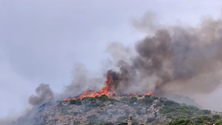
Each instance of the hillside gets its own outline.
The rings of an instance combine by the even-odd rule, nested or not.
[[[190,123],[197,122],[198,124],[203,122],[207,120],[209,121],[216,122],[222,118],[220,113],[214,113],[208,110],[201,110],[195,107],[177,103],[173,101],[163,98],[151,96],[125,96],[112,98],[108,98],[108,97],[104,95],[100,97],[90,98],[84,98],[82,101],[78,100],[72,100],[69,102],[60,101],[54,102],[50,102],[46,103],[38,108],[34,116],[29,116],[29,125],[77,125],[75,124],[84,125],[84,124],[89,125],[95,124],[108,125],[118,124],[126,121],[129,116],[132,116],[134,125],[135,124],[164,125],[174,125],[185,122]],[[193,122],[186,122],[190,120]],[[176,119],[178,118],[184,118],[182,119]]]

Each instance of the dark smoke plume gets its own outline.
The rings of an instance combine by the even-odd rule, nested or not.
[[[190,95],[210,93],[216,89],[221,83],[222,77],[221,73],[222,65],[222,20],[220,19],[216,20],[209,18],[202,21],[201,25],[194,27],[178,26],[180,25],[172,26],[167,26],[156,24],[151,13],[152,17],[144,17],[143,21],[135,23],[137,28],[143,31],[152,31],[152,33],[148,34],[145,38],[137,42],[135,46],[136,55],[132,55],[129,49],[124,47],[121,43],[113,43],[109,46],[107,51],[111,52],[112,59],[114,63],[118,68],[118,70],[114,69],[109,71],[104,75],[105,77],[93,77],[82,65],[78,65],[73,72],[75,74],[71,85],[67,86],[62,96],[74,96],[83,92],[83,91],[98,85],[104,86],[104,82],[108,73],[112,75],[112,83],[117,93],[130,92],[138,91],[139,92],[148,92],[149,90],[153,90],[155,94],[160,95],[167,93],[176,93]],[[53,100],[53,93],[47,84],[41,84],[36,90],[38,96],[31,96],[29,100],[30,104],[34,106],[38,106],[47,101]],[[33,112],[32,110],[19,119],[20,124],[16,125],[26,125],[22,123],[27,117],[25,116],[32,116]],[[151,23],[146,23],[147,20],[153,22]]]
[[[43,83],[39,85],[36,89],[36,91],[37,95],[34,95],[30,96],[29,101],[30,104],[34,106],[38,106],[46,102],[51,101],[54,97],[53,93],[50,88],[48,84],[45,84]]]
[[[124,84],[125,90],[129,89],[130,86],[139,86],[136,90],[141,92],[141,88],[147,87],[147,89],[153,89],[156,94],[161,94],[167,92],[176,92],[194,94],[209,93],[215,90],[221,83],[222,77],[221,78],[222,60],[222,20],[205,19],[200,26],[196,27],[187,27],[183,26],[165,27],[157,29],[154,35],[149,35],[145,38],[136,44],[135,49],[138,55],[136,56],[131,56],[131,61],[132,62],[128,63],[123,60],[118,60],[120,61],[116,64],[120,67],[121,75],[124,76],[123,83],[120,82],[119,85]]]
[[[54,95],[49,85],[47,84],[41,83],[36,89],[36,94],[38,95],[31,95],[29,98],[29,102],[32,107],[28,108],[16,118],[9,118],[1,120],[0,119],[0,124],[3,125],[29,125],[34,124],[34,118],[37,112],[37,108],[41,105],[45,103],[53,100],[54,99]]]

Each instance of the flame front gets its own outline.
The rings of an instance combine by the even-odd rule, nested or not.
[[[109,97],[113,97],[113,92],[114,92],[113,88],[114,90],[113,86],[111,86],[112,79],[112,75],[108,75],[107,80],[105,83],[106,83],[106,86],[102,88],[99,92],[93,92],[92,90],[88,90],[83,93],[82,95],[77,98],[65,98],[64,101],[76,100],[79,99],[81,100],[86,97],[97,97],[95,96],[100,97],[103,95],[105,95]],[[143,96],[150,95],[154,94],[153,93],[152,91],[147,92],[149,93],[144,93]],[[136,96],[139,94],[137,93],[132,93],[128,94],[128,96],[132,96],[132,95]],[[116,97],[116,94],[115,95]]]
[[[67,101],[79,99],[81,100],[86,97],[94,97],[98,96],[99,97],[103,95],[107,95],[108,97],[112,97],[113,95],[113,87],[111,87],[112,76],[110,75],[109,74],[106,82],[106,86],[102,88],[102,90],[98,92],[92,92],[92,90],[88,90],[83,93],[79,98],[67,98],[63,100],[66,101]]]
[[[153,92],[151,91],[147,92],[149,93],[144,93],[143,96],[149,95],[148,96],[154,95],[153,94]]]

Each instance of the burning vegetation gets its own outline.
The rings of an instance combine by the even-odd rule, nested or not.
[[[217,19],[207,18],[201,22],[201,24],[195,27],[188,27],[180,25],[172,26],[161,26],[155,25],[155,31],[152,31],[153,34],[149,34],[143,39],[139,41],[135,44],[135,49],[136,55],[130,55],[127,49],[120,43],[113,43],[108,47],[108,51],[111,53],[113,66],[119,69],[118,72],[109,70],[106,75],[107,79],[103,88],[99,91],[89,89],[79,96],[72,98],[69,97],[64,99],[64,101],[81,100],[87,97],[101,97],[105,95],[109,97],[120,96],[124,94],[131,95],[155,95],[160,96],[167,93],[174,94],[174,93],[191,96],[211,93],[221,85],[222,77],[221,78],[222,58],[222,18]],[[98,80],[94,78],[88,78],[89,75],[83,70],[81,68],[77,68],[75,72],[72,84],[68,85],[63,93],[59,97],[75,96],[79,92],[86,89],[84,87],[90,88],[89,84],[92,85],[94,80]],[[34,108],[46,102],[55,99],[54,95],[49,86],[45,84],[42,84],[36,89],[37,95],[31,96],[29,100],[30,103]],[[136,28],[150,28],[144,25],[144,21],[151,18],[145,16],[143,20],[136,23]],[[31,116],[29,112],[19,119],[27,119],[27,116]],[[173,107],[166,110],[168,112],[172,111]],[[215,103],[214,107],[216,107]]]
[[[68,97],[64,99],[64,101],[79,100],[77,99],[82,100],[83,98],[90,97],[102,97],[100,96],[105,95],[109,97],[120,96],[124,94],[122,93],[119,94],[114,92],[117,92],[115,91],[118,86],[118,84],[122,79],[121,80],[121,75],[111,70],[110,69],[107,73],[107,79],[105,83],[105,85],[100,91],[96,92],[93,92],[95,91],[89,89],[89,90],[86,91],[81,95],[79,97],[71,98]],[[152,95],[153,93],[154,92],[150,91],[148,93],[144,93],[141,95],[145,96],[148,95]],[[129,96],[134,95],[138,95],[139,93],[135,92],[137,93],[130,93],[128,94]]]

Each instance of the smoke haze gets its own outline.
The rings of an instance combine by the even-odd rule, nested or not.
[[[129,80],[124,80],[123,84],[132,86],[137,85],[136,91],[141,91],[142,88],[153,89],[156,94],[162,94],[166,92],[172,92],[189,95],[201,94],[210,93],[214,91],[221,83],[221,67],[222,59],[220,55],[222,54],[222,50],[220,49],[222,46],[222,37],[221,33],[222,29],[222,19],[215,20],[210,18],[205,18],[199,26],[195,27],[182,26],[178,25],[176,26],[167,26],[163,27],[151,23],[147,27],[145,21],[139,22],[136,23],[137,28],[144,27],[153,29],[156,28],[154,35],[150,35],[148,34],[146,38],[137,42],[135,48],[138,55],[136,56],[126,55],[131,58],[131,62],[129,64],[124,60],[119,60],[118,66],[122,72]],[[151,17],[144,17],[143,19],[152,19],[153,14]],[[113,47],[113,50],[116,50],[121,47]],[[144,16],[150,16],[148,13]],[[124,89],[128,89],[126,85]]]
[[[152,20],[155,15],[147,14],[143,21],[134,23],[135,27],[144,31],[152,32],[143,39],[138,41],[135,46],[136,55],[132,54],[130,49],[116,42],[109,45],[107,51],[111,53],[112,63],[116,68],[112,70],[111,74],[112,74],[113,81],[112,85],[115,86],[115,90],[117,93],[124,92],[134,92],[132,91],[146,92],[152,89],[156,95],[160,95],[167,93],[177,93],[187,95],[191,95],[211,93],[212,92],[221,85],[222,51],[222,20],[220,19],[215,20],[210,18],[204,19],[200,25],[196,27],[182,26],[178,25],[174,26],[164,26],[152,21],[152,23],[146,23],[147,19]],[[106,76],[109,69],[99,77],[92,77],[92,76],[83,65],[77,65],[73,71],[73,80],[71,84],[67,86],[60,96],[75,96],[88,89],[94,87],[102,87]],[[30,96],[29,103],[34,107],[36,107],[55,98],[48,84],[40,84],[36,89],[37,95]],[[25,121],[26,116],[32,116],[34,110],[28,110],[24,116],[19,118],[17,122]]]
[[[39,106],[46,102],[53,100],[54,96],[53,93],[48,84],[43,84],[43,83],[39,85],[36,89],[36,91],[37,95],[34,95],[30,96],[29,101],[29,103],[33,106]]]

